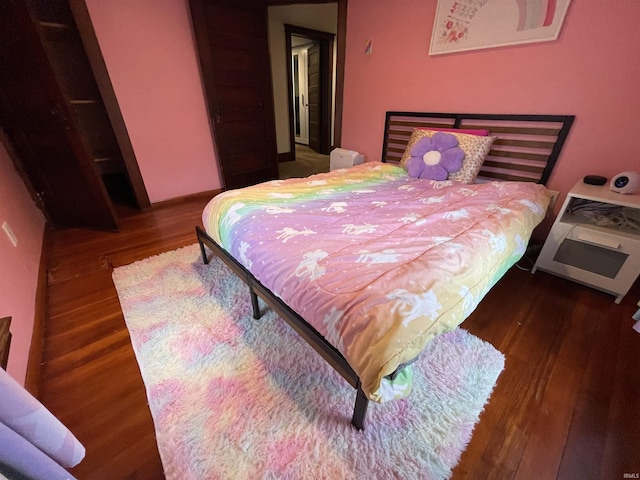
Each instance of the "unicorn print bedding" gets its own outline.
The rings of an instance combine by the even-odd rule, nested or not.
[[[493,182],[470,185],[410,178],[404,168],[377,162],[370,162],[354,167],[305,178],[274,181],[223,193],[212,199],[203,212],[203,224],[208,235],[256,277],[260,282],[301,316],[340,352],[360,378],[363,391],[370,400],[382,402],[407,396],[411,388],[411,368],[403,368],[393,381],[389,377],[398,367],[415,359],[431,339],[458,326],[475,308],[488,291],[523,254],[533,229],[544,218],[550,195],[543,185],[527,182]]]

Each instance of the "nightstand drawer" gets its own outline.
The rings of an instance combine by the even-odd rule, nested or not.
[[[640,270],[640,255],[636,255],[640,248],[640,240],[634,240],[601,232],[597,232],[587,227],[559,225],[554,234],[559,236],[542,251],[537,263],[538,267],[564,276],[597,286],[610,292],[619,293],[622,287],[635,280]]]
[[[587,197],[581,191],[582,186],[577,184],[578,191],[570,192],[561,211],[548,236],[532,271],[535,272],[538,268],[616,295],[616,303],[619,303],[640,273],[640,231],[636,234],[634,229],[628,227],[622,228],[612,227],[609,222],[602,222],[604,226],[589,223],[586,218],[570,213],[572,203],[576,199],[586,199],[589,207],[591,201],[600,205],[616,205],[604,192],[601,198],[591,194]],[[636,199],[627,197],[619,201],[635,205]]]

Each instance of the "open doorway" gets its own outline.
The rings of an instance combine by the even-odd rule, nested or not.
[[[280,172],[280,179],[295,177],[305,177],[315,174],[329,171],[330,164],[329,155],[321,152],[319,142],[321,122],[318,121],[319,111],[317,107],[321,90],[319,84],[318,60],[320,48],[319,42],[309,38],[291,34],[291,99],[293,107],[292,129],[295,146],[293,152],[294,161],[281,165]],[[329,132],[331,132],[332,125],[329,125]],[[310,98],[312,94],[315,98]]]
[[[308,0],[270,0],[269,13],[270,49],[276,125],[278,160],[280,168],[289,166],[298,156],[295,152],[303,149],[312,154],[317,155],[307,144],[307,133],[311,144],[319,135],[313,136],[313,126],[309,123],[308,132],[304,131],[306,110],[302,110],[313,96],[313,91],[308,91],[303,100],[300,90],[294,91],[293,75],[295,67],[292,52],[298,47],[314,43],[320,48],[322,39],[330,44],[323,56],[330,60],[325,70],[329,75],[325,83],[329,90],[325,97],[329,103],[320,102],[320,109],[324,108],[326,123],[316,122],[321,129],[324,124],[324,147],[315,147],[328,153],[335,147],[341,146],[341,136],[347,0],[330,1]],[[307,118],[312,121],[313,112],[309,111]],[[305,73],[298,70],[298,74],[306,77]],[[305,60],[298,55],[298,62]]]
[[[287,65],[288,93],[291,105],[289,118],[291,139],[291,152],[295,151],[295,143],[308,145],[310,149],[320,154],[328,155],[333,144],[334,80],[335,76],[334,59],[334,34],[326,32],[285,24],[286,51],[290,53]]]

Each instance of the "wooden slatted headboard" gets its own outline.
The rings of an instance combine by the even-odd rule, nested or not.
[[[479,182],[490,180],[530,181],[546,184],[568,134],[575,117],[571,115],[538,115],[464,114],[409,112],[387,112],[386,117],[382,162],[399,163],[414,128],[439,128],[484,129],[489,130],[489,135],[498,137],[494,143],[483,165],[478,177]]]

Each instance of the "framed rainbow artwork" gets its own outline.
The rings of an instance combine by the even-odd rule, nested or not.
[[[557,40],[571,0],[438,0],[433,29],[429,54],[434,55],[520,44]]]

